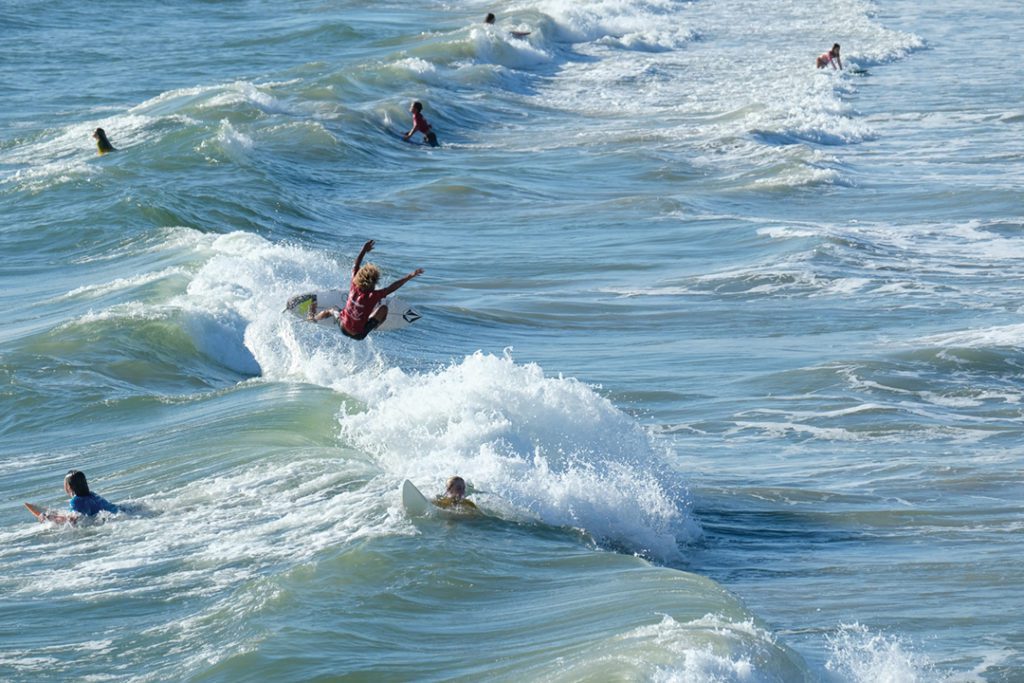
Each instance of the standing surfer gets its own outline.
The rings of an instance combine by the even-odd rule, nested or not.
[[[374,263],[362,264],[365,255],[371,251],[375,244],[374,240],[368,240],[364,245],[353,265],[348,298],[343,310],[330,309],[318,312],[312,309],[310,313],[313,320],[318,321],[337,314],[340,330],[346,336],[356,340],[361,340],[386,320],[388,313],[388,306],[382,303],[383,299],[396,291],[406,283],[424,272],[422,268],[418,268],[406,276],[381,289],[375,289],[380,277],[380,270]]]

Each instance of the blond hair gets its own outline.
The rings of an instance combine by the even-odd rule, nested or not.
[[[363,265],[357,272],[353,279],[354,282],[358,288],[364,291],[373,291],[380,277],[380,273],[379,268],[373,263]]]

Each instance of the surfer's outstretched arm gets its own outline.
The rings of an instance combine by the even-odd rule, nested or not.
[[[412,279],[420,275],[425,271],[421,268],[419,268],[388,286],[384,291],[388,295],[392,294],[405,284]]]
[[[371,239],[364,244],[359,254],[355,260],[352,272],[355,274],[360,268],[365,255],[371,251],[375,245],[375,241]]]

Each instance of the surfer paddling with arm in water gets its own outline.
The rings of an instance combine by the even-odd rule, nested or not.
[[[111,152],[117,151],[110,142],[103,128],[97,127],[92,134],[92,138],[96,140],[98,153],[100,156]]]
[[[413,124],[411,130],[403,136],[403,139],[408,141],[416,132],[422,133],[427,144],[435,147],[438,145],[436,135],[433,133],[430,125],[422,115],[423,104],[418,101],[414,101],[410,107],[410,111],[413,117]]]
[[[446,485],[446,490],[444,495],[436,497],[433,502],[435,505],[444,509],[451,509],[463,511],[478,511],[477,506],[471,501],[466,498],[466,482],[462,477],[454,476],[448,479]]]
[[[76,470],[70,470],[64,478],[64,490],[70,498],[69,505],[70,514],[62,514],[51,512],[42,512],[33,506],[26,503],[26,507],[37,516],[38,521],[51,521],[57,523],[75,523],[82,517],[92,517],[102,511],[115,513],[119,511],[118,507],[100,496],[90,491],[86,478],[83,472]]]
[[[829,51],[819,56],[816,61],[816,65],[819,70],[831,64],[833,69],[836,70],[838,63],[838,69],[842,70],[843,68],[840,56],[840,45],[836,42]]]
[[[374,264],[362,264],[363,258],[374,248],[375,240],[369,240],[364,245],[353,265],[348,298],[345,307],[340,313],[335,308],[311,313],[314,322],[337,314],[340,330],[346,336],[356,340],[362,340],[387,319],[388,307],[381,303],[383,299],[396,291],[406,283],[424,272],[421,267],[382,289],[375,289],[380,276],[379,268]]]

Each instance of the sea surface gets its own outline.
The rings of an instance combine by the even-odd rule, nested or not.
[[[830,0],[540,0],[467,2],[2,0],[0,21],[0,681],[578,681],[785,682],[1024,681],[1024,62],[1021,0]],[[282,311],[292,294],[347,286],[352,260],[369,238],[386,281],[425,268],[401,293],[424,317],[410,327],[355,342]],[[81,468],[95,491],[126,509],[76,526],[33,522],[22,502],[64,510],[63,474]],[[405,478],[433,496],[453,473],[466,477],[484,517],[409,519],[399,500]],[[403,143],[412,100],[420,100],[442,146]],[[845,70],[814,69],[814,58],[839,41]],[[118,152],[99,157],[89,134],[103,126]]]

